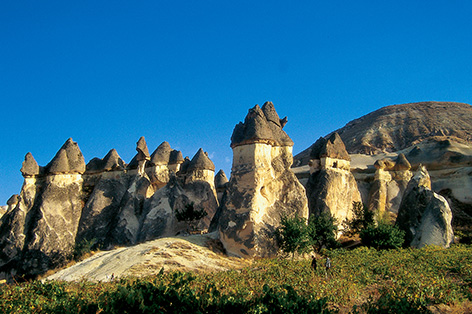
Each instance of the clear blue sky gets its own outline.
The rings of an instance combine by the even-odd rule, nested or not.
[[[10,195],[20,192],[23,179],[19,171],[26,152],[31,152],[40,165],[45,166],[70,136],[78,143],[87,162],[94,157],[102,157],[113,147],[127,163],[135,154],[135,145],[140,136],[145,136],[151,153],[162,141],[168,141],[172,147],[191,157],[201,148],[209,153],[218,170],[222,167],[229,177],[232,155],[230,139],[234,125],[243,120],[249,107],[272,100],[280,116],[288,116],[289,121],[285,129],[295,143],[294,153],[300,152],[321,136],[343,126],[349,121],[386,105],[431,100],[472,103],[472,1],[135,1],[24,1],[2,0],[0,4],[0,101],[2,116],[0,124],[0,204],[5,204]]]

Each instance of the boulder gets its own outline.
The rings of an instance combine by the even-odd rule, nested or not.
[[[431,190],[431,183],[428,172],[424,166],[420,166],[417,172],[410,181],[404,194],[397,217],[396,224],[398,227],[406,232],[405,240],[405,244],[413,247],[420,248],[429,245],[435,245],[447,248],[453,243],[454,237],[452,226],[452,212],[445,198],[437,194]]]

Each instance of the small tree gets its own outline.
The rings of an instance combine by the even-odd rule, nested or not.
[[[308,235],[307,224],[306,219],[297,215],[290,217],[285,215],[281,217],[280,226],[276,230],[276,234],[275,232],[277,242],[282,251],[288,253],[292,253],[292,260],[296,251],[300,254],[307,251],[310,245],[310,240]]]
[[[344,229],[343,233],[348,236],[352,236],[356,234],[360,234],[360,232],[375,224],[374,219],[374,213],[367,208],[362,202],[353,202],[353,217],[350,221],[346,219],[343,223]]]
[[[314,250],[320,252],[323,247],[328,248],[332,248],[337,247],[339,243],[337,242],[336,237],[337,229],[338,229],[336,220],[329,212],[323,212],[317,216],[313,215],[310,217],[308,227],[308,232],[311,244]]]
[[[362,243],[367,246],[373,247],[379,250],[382,249],[389,249],[400,248],[404,242],[405,232],[397,227],[389,224],[384,221],[380,221],[377,226],[372,225],[367,228],[360,233]]]
[[[207,216],[207,213],[203,208],[199,210],[195,208],[194,203],[192,202],[190,203],[185,205],[184,209],[180,210],[177,209],[175,214],[177,221],[184,221],[188,223],[193,231],[197,230],[197,226],[200,220],[206,216]]]

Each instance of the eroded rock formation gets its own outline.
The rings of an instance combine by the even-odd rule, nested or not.
[[[377,160],[374,165],[376,169],[374,180],[371,186],[370,190],[368,207],[377,215],[381,215],[389,212],[397,214],[402,198],[404,192],[412,176],[412,172],[410,170],[411,166],[404,154],[400,154],[394,162],[388,158]]]
[[[352,218],[352,212],[353,202],[360,202],[361,198],[358,190],[356,181],[350,171],[350,158],[341,139],[337,133],[333,133],[329,139],[320,138],[313,146],[310,156],[310,177],[306,186],[310,215],[318,215],[323,212],[327,212],[334,216],[340,225],[344,220]]]
[[[428,172],[424,166],[420,166],[417,172],[410,181],[404,194],[397,217],[396,223],[400,228],[406,232],[405,243],[413,247],[420,248],[429,245],[437,245],[446,248],[455,240],[451,223],[452,219],[452,212],[446,199],[431,190],[431,181]]]
[[[227,252],[233,255],[244,257],[261,257],[274,255],[277,250],[273,234],[275,228],[279,226],[282,215],[297,215],[307,218],[308,214],[307,202],[304,189],[290,170],[292,163],[292,150],[293,142],[283,130],[287,119],[280,119],[271,102],[266,102],[261,109],[258,105],[249,110],[244,122],[240,122],[235,128],[231,140],[231,146],[233,150],[233,161],[231,179],[226,185],[226,191],[216,217],[219,236]]]
[[[174,235],[188,230],[188,223],[175,221],[175,211],[183,208],[190,203],[194,203],[197,208],[204,208],[208,215],[196,225],[199,230],[207,229],[218,205],[214,183],[214,165],[203,150],[199,150],[183,172],[180,167],[184,162],[181,152],[171,149],[167,142],[162,143],[151,156],[143,136],[136,144],[137,153],[128,166],[113,148],[103,159],[94,158],[86,165],[79,146],[69,138],[46,167],[39,167],[30,152],[26,155],[21,170],[25,180],[20,195],[12,198],[4,216],[0,221],[0,270],[5,278],[18,274],[34,276],[62,264],[71,258],[75,246],[84,241],[91,241],[96,246],[104,248],[114,245],[128,245],[166,235]]]

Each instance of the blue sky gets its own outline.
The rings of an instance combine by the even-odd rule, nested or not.
[[[70,136],[78,143],[87,162],[94,157],[103,157],[113,147],[127,163],[135,154],[135,145],[140,136],[145,136],[151,153],[162,141],[168,141],[172,147],[191,157],[202,147],[211,156],[216,167],[230,173],[232,152],[229,146],[233,127],[244,118],[249,108],[272,100],[280,116],[289,116],[286,131],[295,142],[294,154],[304,150],[318,138],[365,114],[387,105],[430,100],[472,103],[472,1],[290,1],[99,1],[17,1],[5,0],[0,2],[0,104],[3,112],[0,127],[0,204],[5,204],[10,195],[20,192],[23,179],[19,171],[26,152],[31,152],[40,165],[45,166]]]

